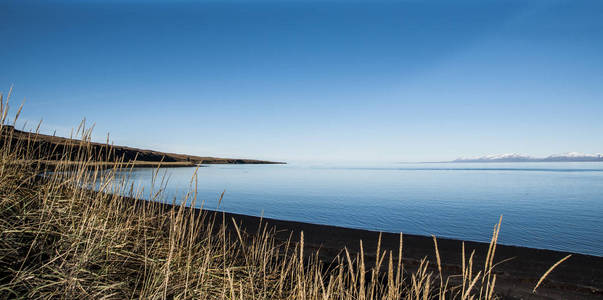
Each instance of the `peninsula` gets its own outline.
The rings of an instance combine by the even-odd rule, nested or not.
[[[60,161],[64,164],[67,157],[78,155],[85,155],[97,165],[110,165],[121,164],[139,167],[155,167],[159,166],[172,167],[188,167],[203,164],[285,164],[281,162],[236,158],[225,158],[189,155],[156,151],[109,144],[86,141],[79,139],[62,137],[22,131],[8,125],[3,125],[0,137],[0,145],[7,143],[18,144],[16,143],[26,144],[37,152],[37,161],[51,166],[56,162]]]

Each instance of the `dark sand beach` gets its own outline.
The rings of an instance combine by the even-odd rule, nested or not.
[[[497,244],[494,263],[501,263],[494,268],[497,278],[495,291],[505,299],[603,299],[603,257],[556,251]],[[362,241],[367,266],[374,264],[375,255],[379,239],[381,236],[381,249],[398,253],[400,238],[400,233],[383,233],[372,231],[273,219],[209,210],[196,209],[196,213],[205,213],[211,216],[215,215],[220,225],[222,221],[230,225],[234,222],[248,234],[255,234],[262,225],[275,229],[277,238],[284,242],[290,237],[293,242],[298,242],[302,231],[304,235],[304,245],[306,253],[313,253],[319,250],[319,259],[328,266],[346,247],[352,256],[360,251],[360,241]],[[437,238],[439,252],[442,262],[442,270],[445,275],[455,275],[461,273],[462,245],[464,243],[467,258],[475,250],[475,273],[481,269],[489,248],[489,243],[484,243],[442,238]],[[426,257],[429,261],[431,272],[438,273],[433,237],[403,234],[403,252],[402,259],[409,273],[416,270],[421,260]],[[553,270],[533,295],[532,291],[539,279],[551,266],[569,254],[573,255]],[[170,204],[165,204],[166,209],[172,208]],[[230,226],[231,231],[234,226]]]

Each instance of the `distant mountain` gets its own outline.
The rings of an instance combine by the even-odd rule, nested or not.
[[[515,153],[509,154],[489,155],[480,157],[464,158],[458,158],[452,162],[590,162],[603,161],[603,154],[586,154],[575,152],[570,152],[568,153],[553,155],[543,158],[539,158],[522,155]]]
[[[550,161],[554,162],[559,161],[559,162],[570,161],[568,162],[575,161],[577,162],[582,161],[603,161],[603,154],[586,154],[575,152],[571,152],[567,153],[558,155],[552,155],[548,157],[543,159],[543,161]]]
[[[532,161],[534,158],[528,156],[524,156],[516,153],[508,154],[489,155],[480,157],[463,158],[459,158],[453,161],[455,162],[515,162]]]

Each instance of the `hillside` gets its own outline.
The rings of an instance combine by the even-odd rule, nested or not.
[[[13,145],[20,141],[28,145],[37,152],[44,162],[50,164],[54,161],[69,159],[69,156],[83,155],[88,159],[97,163],[112,163],[116,162],[133,163],[138,166],[156,166],[160,163],[166,166],[189,166],[201,164],[280,164],[283,162],[276,162],[248,159],[207,157],[173,153],[169,153],[123,146],[109,145],[105,143],[87,142],[85,143],[80,140],[68,138],[28,132],[18,130],[11,126],[3,125],[0,142],[0,146],[10,141]]]

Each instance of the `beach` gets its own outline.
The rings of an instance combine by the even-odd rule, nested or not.
[[[603,257],[514,246],[497,245],[494,262],[502,262],[494,268],[497,278],[495,291],[505,299],[600,299],[603,295]],[[304,244],[308,253],[319,252],[320,259],[327,264],[343,253],[342,249],[347,248],[353,255],[360,251],[360,241],[362,241],[365,256],[368,265],[373,264],[377,246],[381,237],[381,250],[390,250],[397,254],[401,234],[387,233],[297,222],[278,220],[209,210],[203,212],[212,215],[216,215],[220,224],[223,217],[226,224],[235,222],[249,234],[256,234],[261,223],[274,228],[279,239],[284,241],[291,237],[294,242],[298,241],[302,230],[304,234]],[[468,257],[475,249],[476,268],[479,269],[488,251],[489,244],[441,238],[436,238],[444,273],[450,275],[459,274],[461,268],[462,247],[463,242]],[[422,258],[426,258],[432,262],[436,261],[433,237],[403,234],[403,261],[410,271],[417,268]],[[532,290],[541,276],[555,263],[569,254],[573,255],[549,274],[543,285],[538,288],[537,294],[532,294]],[[438,273],[436,265],[432,263],[430,268],[433,273]],[[171,205],[165,204],[168,210]],[[197,213],[202,213],[197,209]]]

